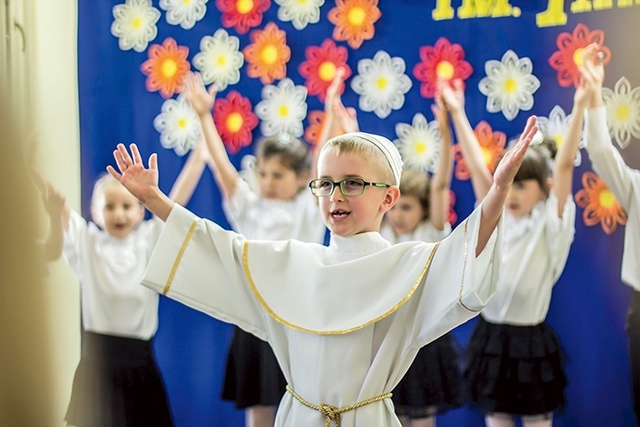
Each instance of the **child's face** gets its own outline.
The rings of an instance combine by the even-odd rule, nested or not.
[[[513,183],[506,198],[505,205],[507,211],[515,217],[521,217],[530,214],[537,203],[545,198],[545,194],[540,186],[539,182],[534,179],[528,179],[526,180],[518,181]]]
[[[364,193],[358,196],[344,197],[337,185],[331,196],[318,198],[323,220],[327,227],[336,235],[347,237],[366,232],[379,231],[383,214],[389,210],[396,201],[399,192],[397,187],[385,188],[366,186]],[[341,153],[334,147],[323,150],[318,161],[318,177],[338,182],[346,178],[360,178],[370,182],[381,182],[380,175],[362,155],[357,153]]]
[[[144,209],[140,202],[128,191],[123,186],[117,185],[110,185],[105,188],[104,193],[104,204],[102,211],[103,224],[100,224],[108,234],[117,238],[123,238],[129,235],[144,218]]]
[[[411,195],[400,195],[398,201],[389,212],[385,214],[386,221],[391,227],[396,235],[402,235],[412,233],[423,219],[425,218],[425,211],[418,197]]]
[[[273,156],[258,161],[257,168],[259,189],[263,198],[271,200],[290,200],[296,197],[300,190],[306,183],[306,177],[299,177],[294,170],[285,166],[282,162],[280,156]]]

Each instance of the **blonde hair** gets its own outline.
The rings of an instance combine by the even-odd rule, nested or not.
[[[375,179],[382,179],[386,183],[395,183],[395,177],[392,169],[385,155],[377,146],[363,138],[353,135],[346,134],[335,137],[326,142],[322,148],[321,153],[329,148],[336,148],[339,153],[353,153],[359,155],[364,159],[369,162],[376,171],[380,172],[380,176]]]
[[[101,227],[104,227],[104,222],[103,211],[105,200],[105,195],[107,188],[114,187],[123,187],[121,183],[111,175],[108,173],[103,173],[94,183],[91,199],[91,208],[92,218],[94,222]],[[140,205],[142,208],[142,205],[139,201]]]

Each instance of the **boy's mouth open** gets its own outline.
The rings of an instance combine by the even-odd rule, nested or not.
[[[349,214],[350,216],[350,212],[342,209],[337,209],[332,211],[331,210],[330,217],[336,220],[340,220],[346,218]]]

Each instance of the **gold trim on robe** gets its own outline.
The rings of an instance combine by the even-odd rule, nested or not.
[[[197,225],[199,221],[199,217],[193,221],[193,222],[188,231],[177,255],[163,290],[162,294],[166,296],[170,290],[173,280],[185,250],[189,242],[195,231]]]

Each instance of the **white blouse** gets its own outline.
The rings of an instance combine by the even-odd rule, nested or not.
[[[70,211],[69,230],[65,232],[63,254],[66,260],[78,276],[81,284],[82,323],[85,330],[103,334],[148,340],[155,335],[158,323],[158,293],[144,287],[140,283],[163,224],[158,218],[143,222],[124,239],[115,238],[99,228],[93,223],[87,223],[76,211]]]

